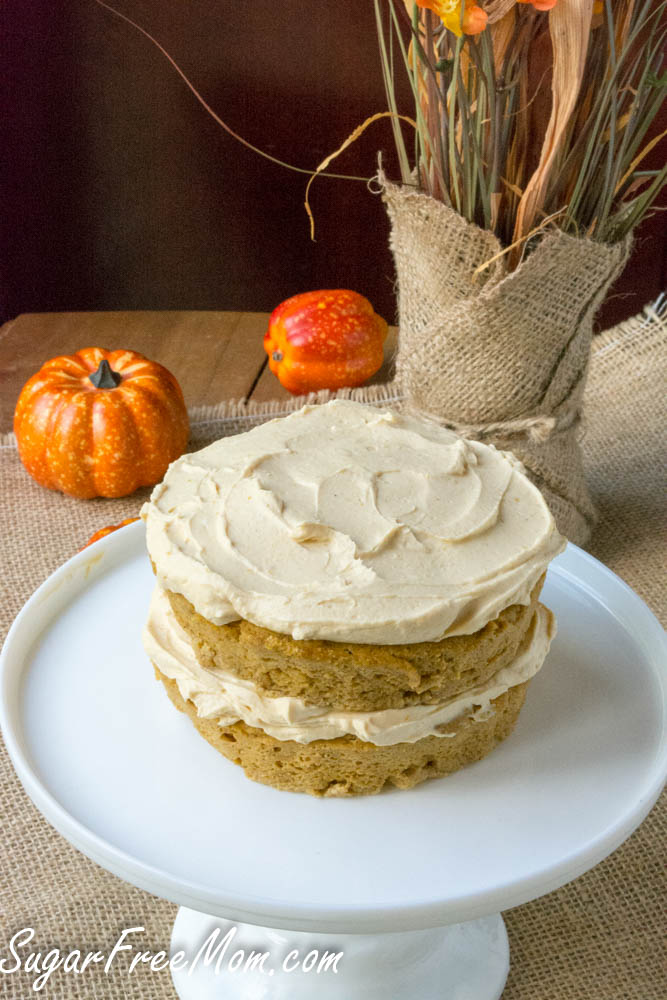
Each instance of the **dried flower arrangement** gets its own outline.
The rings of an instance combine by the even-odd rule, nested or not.
[[[642,170],[642,160],[666,133],[644,141],[667,90],[667,75],[661,73],[666,33],[665,4],[642,0],[491,0],[482,7],[460,0],[374,0],[385,83],[390,110],[398,112],[394,82],[400,60],[409,74],[415,100],[414,157],[396,118],[392,124],[404,185],[417,182],[419,189],[448,205],[470,221],[496,234],[505,248],[524,241],[534,229],[549,219],[561,230],[603,242],[615,242],[631,231],[653,204],[667,178],[667,170]],[[512,257],[516,264],[520,255],[515,245]],[[550,98],[550,114],[545,114],[545,103]]]
[[[579,445],[582,403],[595,313],[630,254],[632,229],[650,209],[667,178],[667,169],[642,170],[644,159],[664,136],[646,139],[667,90],[667,78],[661,74],[665,36],[665,3],[651,0],[491,0],[374,0],[384,79],[402,177],[401,187],[380,178],[392,229],[390,240],[397,269],[400,334],[395,377],[411,406],[469,435],[485,438],[516,453],[546,497],[564,534],[581,544],[589,535],[596,514],[586,487]],[[408,72],[414,98],[413,150],[399,116],[395,82],[402,71]]]

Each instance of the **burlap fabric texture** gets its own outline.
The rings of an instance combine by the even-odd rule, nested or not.
[[[444,422],[470,437],[478,437],[516,453],[548,501],[562,533],[579,545],[589,538],[595,513],[584,479],[579,442],[581,409],[591,343],[593,317],[607,290],[628,259],[629,241],[609,246],[554,231],[543,234],[514,272],[508,274],[506,254],[480,272],[476,271],[503,250],[496,236],[471,224],[442,203],[410,188],[392,185],[383,180],[383,196],[391,223],[390,241],[398,278],[399,341],[396,362],[396,380],[413,408]]]
[[[667,977],[664,961],[664,900],[667,892],[664,847],[667,836],[667,797],[663,797],[642,825],[612,856],[565,887],[504,914],[511,946],[511,971],[502,1000],[665,1000]],[[588,550],[620,574],[664,620],[667,613],[664,567],[667,544],[664,473],[666,408],[664,375],[667,352],[667,327],[655,310],[595,339],[586,396],[587,432],[583,442],[584,466],[600,516]],[[34,950],[109,951],[123,928],[146,928],[135,940],[152,953],[168,947],[176,907],[118,880],[79,853],[45,821],[27,797],[0,742],[0,958],[8,957],[7,942],[20,928],[35,928]],[[42,489],[28,477],[18,458],[12,434],[0,439],[0,641],[32,591],[99,528],[136,514],[149,490],[118,500],[79,501]],[[177,1000],[168,972],[153,973],[143,964],[128,976],[129,960],[121,956],[106,976],[99,965],[78,976],[57,972],[42,992],[33,994],[31,974],[0,975],[0,996],[5,1000],[23,1000],[34,995],[56,1000]],[[229,403],[192,412],[191,451],[296,408],[303,400],[257,406]],[[400,408],[402,403],[391,386],[341,393],[368,402]]]

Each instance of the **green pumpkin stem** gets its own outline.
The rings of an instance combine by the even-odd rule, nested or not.
[[[89,378],[93,385],[99,389],[113,389],[121,382],[122,377],[119,373],[112,370],[107,360],[101,360],[97,369]]]

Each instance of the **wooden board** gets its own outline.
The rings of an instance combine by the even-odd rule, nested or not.
[[[0,432],[11,430],[15,405],[22,386],[49,358],[91,346],[133,349],[165,365],[179,380],[188,406],[213,404],[222,400],[244,398],[249,394],[260,371],[265,355],[262,344],[268,316],[264,313],[197,311],[124,312],[24,314],[0,328]]]

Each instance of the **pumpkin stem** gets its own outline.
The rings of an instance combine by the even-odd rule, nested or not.
[[[104,359],[100,361],[97,371],[88,376],[90,380],[95,387],[99,389],[113,389],[121,382],[122,377],[119,373],[112,370],[107,360]]]

